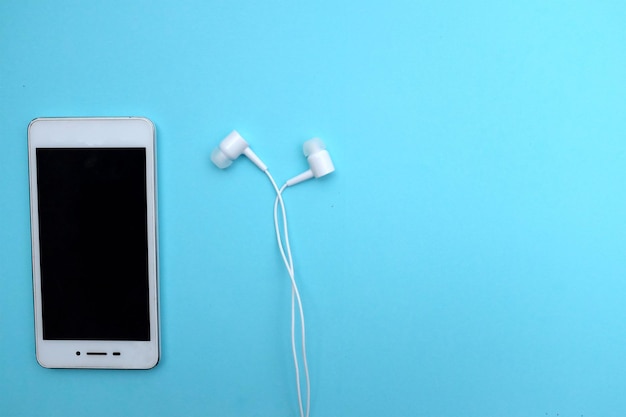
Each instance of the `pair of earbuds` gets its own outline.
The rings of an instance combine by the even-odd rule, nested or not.
[[[211,160],[219,168],[224,169],[230,166],[239,156],[244,155],[249,159],[264,173],[268,176],[276,193],[276,198],[274,204],[274,223],[278,246],[292,283],[291,322],[291,341],[296,379],[296,384],[300,417],[309,417],[310,409],[310,382],[306,352],[305,322],[302,304],[294,273],[294,268],[288,235],[286,210],[282,195],[283,191],[288,187],[312,178],[319,178],[335,171],[334,165],[324,144],[319,138],[314,138],[305,142],[303,146],[303,152],[309,164],[309,169],[286,181],[280,189],[263,161],[254,153],[247,142],[237,131],[234,130],[224,138],[211,154]],[[297,304],[300,318],[301,338],[300,349],[305,381],[305,391],[303,396],[301,387],[299,362],[296,345],[295,332],[295,308]],[[283,231],[281,236],[278,218],[278,209],[280,203],[283,221]],[[306,397],[306,407],[302,398]]]
[[[230,166],[234,160],[243,155],[250,159],[262,172],[267,172],[268,168],[256,154],[252,150],[246,140],[234,129],[232,132],[227,135],[213,151],[211,155],[212,162],[219,168],[224,169]],[[331,173],[335,170],[332,160],[323,142],[318,138],[313,138],[303,143],[303,151],[304,155],[307,159],[309,166],[308,170],[290,179],[286,182],[286,186],[291,186],[312,178],[319,178]]]

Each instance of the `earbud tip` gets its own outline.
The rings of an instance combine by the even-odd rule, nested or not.
[[[303,152],[305,157],[308,157],[310,155],[320,151],[326,149],[324,142],[321,139],[317,138],[312,138],[312,139],[305,141],[303,145]]]
[[[228,158],[220,148],[218,147],[213,150],[211,154],[211,160],[217,167],[221,169],[225,169],[226,168],[232,164],[232,160]]]

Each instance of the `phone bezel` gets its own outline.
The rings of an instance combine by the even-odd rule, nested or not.
[[[28,146],[31,218],[32,259],[36,348],[36,357],[39,364],[46,368],[97,368],[120,369],[149,369],[157,365],[160,356],[157,221],[156,154],[156,129],[149,119],[141,117],[92,117],[88,118],[36,118],[28,125]],[[56,340],[43,340],[43,329],[39,240],[39,232],[36,153],[37,148],[124,148],[123,147],[146,148],[146,177],[148,253],[150,341]]]

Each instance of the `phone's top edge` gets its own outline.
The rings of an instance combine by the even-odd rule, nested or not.
[[[140,121],[146,123],[154,135],[156,130],[155,126],[151,119],[143,116],[89,116],[81,117],[69,116],[67,117],[39,117],[32,119],[29,123],[27,130],[28,135],[30,138],[30,133],[34,125],[39,122],[58,122],[79,121],[77,122],[86,121],[118,121],[131,120]]]
[[[37,117],[31,120],[29,126],[38,121],[70,121],[75,120],[79,121],[94,120],[120,120],[135,119],[144,120],[151,123],[153,122],[150,119],[144,116],[80,116],[64,116],[62,117]]]

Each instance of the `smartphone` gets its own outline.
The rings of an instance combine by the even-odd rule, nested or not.
[[[28,125],[28,140],[36,357],[40,365],[47,368],[87,368],[148,369],[156,366],[160,357],[156,182],[156,134],[154,125],[149,119],[136,117],[118,118],[37,118]]]

